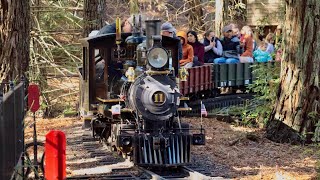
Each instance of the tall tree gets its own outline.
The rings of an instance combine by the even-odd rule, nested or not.
[[[30,9],[29,0],[1,0],[0,3],[0,83],[4,80],[13,80],[19,78],[22,74],[28,70],[29,56],[29,52],[30,44],[29,46],[30,36]]]
[[[186,0],[187,5],[189,6],[186,6],[190,9],[187,14],[188,14],[188,18],[189,28],[194,30],[197,31],[205,31],[205,24],[203,20],[203,12],[202,7],[201,0]]]
[[[320,118],[320,84],[319,86],[320,71],[320,4],[318,0],[286,0],[286,15],[284,35],[284,60],[282,61],[280,85],[278,90],[276,103],[270,117],[267,129],[267,137],[278,142],[295,142],[300,141],[303,136],[309,142],[312,136],[310,133],[315,132],[316,126]]]
[[[106,11],[106,0],[84,0],[84,9],[83,32],[83,37],[87,37],[92,30],[97,30],[103,27],[105,19]]]

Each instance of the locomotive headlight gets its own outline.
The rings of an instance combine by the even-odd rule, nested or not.
[[[154,68],[158,68],[156,69],[163,68],[168,62],[168,54],[166,50],[162,48],[158,47],[155,47],[150,50],[147,56],[148,61],[150,65]]]
[[[129,137],[123,137],[121,140],[123,145],[126,146],[132,145],[131,144],[131,138]]]

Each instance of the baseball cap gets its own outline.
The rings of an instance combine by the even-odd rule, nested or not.
[[[229,31],[232,31],[232,26],[228,25],[224,27],[223,27],[222,31],[225,33]]]
[[[161,29],[162,31],[175,32],[176,30],[172,25],[171,23],[167,22],[166,22],[161,25]]]

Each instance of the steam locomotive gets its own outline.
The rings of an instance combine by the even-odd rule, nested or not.
[[[135,29],[133,33],[121,33],[117,29],[117,33],[99,35],[82,39],[83,53],[83,65],[79,68],[80,80],[80,93],[79,108],[80,114],[84,121],[84,127],[92,127],[93,136],[97,136],[105,140],[110,147],[125,156],[130,156],[134,163],[141,166],[180,166],[188,164],[190,160],[191,145],[205,145],[205,132],[203,128],[190,128],[189,124],[181,122],[178,111],[186,111],[190,109],[186,105],[188,98],[182,96],[179,89],[180,75],[184,76],[184,69],[179,69],[178,52],[178,39],[160,35],[161,20],[146,20],[146,34],[144,35],[138,25],[134,25]]]

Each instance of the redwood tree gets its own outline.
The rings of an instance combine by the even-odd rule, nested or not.
[[[87,37],[92,30],[98,30],[102,28],[104,24],[106,11],[106,0],[84,0],[84,9],[83,32],[83,37]]]
[[[279,142],[298,142],[302,140],[310,141],[313,134],[320,119],[320,105],[319,101],[320,91],[319,85],[320,69],[320,19],[320,4],[318,0],[286,0],[286,15],[284,35],[284,54],[281,69],[281,75],[280,84],[277,95],[277,100],[274,108],[271,114],[267,128],[267,137],[272,140]]]
[[[0,83],[4,80],[13,80],[21,77],[22,74],[28,70],[29,57],[29,53],[30,29],[30,9],[29,0],[1,0],[0,3]]]

